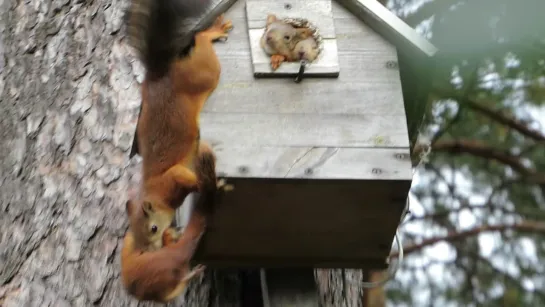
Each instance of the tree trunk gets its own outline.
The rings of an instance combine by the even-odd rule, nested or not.
[[[367,281],[376,282],[381,280],[386,277],[386,271],[374,271],[369,274],[361,270],[321,269],[315,270],[315,276],[318,287],[318,291],[321,299],[322,307],[385,307],[386,300],[384,287],[378,287],[370,289],[365,289],[361,286],[363,281]]]

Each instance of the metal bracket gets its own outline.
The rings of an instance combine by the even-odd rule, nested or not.
[[[300,63],[300,67],[297,75],[294,81],[296,83],[300,83],[302,80],[304,75],[305,67],[307,63],[305,60],[302,60]]]

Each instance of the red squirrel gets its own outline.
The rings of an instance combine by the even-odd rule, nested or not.
[[[135,247],[135,238],[129,230],[124,239],[121,255],[121,273],[123,285],[129,294],[142,301],[168,302],[183,293],[190,279],[202,272],[206,268],[199,264],[191,270],[190,261],[205,230],[208,216],[212,215],[218,191],[216,186],[217,182],[215,170],[215,157],[212,151],[204,150],[200,152],[196,166],[198,174],[202,181],[202,188],[187,226],[178,238],[172,238],[171,235],[179,236],[172,227],[163,233],[165,246],[157,250],[145,251]],[[129,200],[125,209],[129,215],[141,209]]]
[[[302,40],[312,36],[312,32],[307,28],[296,28],[289,24],[279,19],[273,14],[267,14],[266,27],[260,40],[260,44],[266,54],[271,55],[271,62],[270,62],[272,70],[276,70],[285,61],[295,61],[299,59],[299,55],[293,52],[296,44]]]
[[[143,171],[142,176],[141,199],[131,200],[141,210],[134,210],[129,214],[130,226],[135,246],[142,249],[152,250],[162,247],[162,234],[171,225],[177,208],[181,206],[188,193],[199,191],[200,181],[195,172],[194,161],[199,154],[200,148],[209,146],[200,140],[199,125],[199,116],[205,102],[218,85],[221,69],[219,60],[213,47],[213,41],[228,37],[227,32],[232,29],[231,21],[224,21],[223,14],[217,18],[211,27],[195,34],[183,27],[189,18],[196,17],[207,10],[211,0],[132,0],[128,13],[128,36],[130,44],[135,48],[146,70],[145,77],[141,87],[142,100],[140,113],[137,124],[134,151],[142,157]],[[188,37],[193,37],[194,48],[188,48]]]
[[[199,128],[199,114],[205,102],[218,85],[221,70],[220,63],[213,47],[213,41],[227,37],[232,25],[230,21],[224,21],[223,15],[219,16],[209,28],[195,34],[185,27],[188,19],[196,17],[208,10],[211,0],[132,0],[126,16],[129,42],[136,50],[146,70],[145,77],[141,87],[142,103],[136,131],[135,152],[142,156],[143,171],[139,197],[130,198],[125,205],[129,221],[129,228],[125,236],[121,258],[121,274],[125,289],[139,300],[170,301],[185,289],[187,281],[204,268],[189,270],[189,263],[205,227],[205,215],[196,210],[178,241],[163,246],[164,236],[170,235],[176,209],[181,205],[188,194],[195,191],[215,191],[221,186],[216,182],[214,153],[206,143],[200,141]]]

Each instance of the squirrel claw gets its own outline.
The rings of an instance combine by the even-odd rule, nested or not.
[[[217,186],[218,190],[223,190],[221,191],[228,192],[234,190],[234,185],[226,183],[225,179],[222,178],[217,181]]]
[[[183,278],[185,280],[183,281],[188,281],[197,275],[202,273],[206,268],[206,266],[199,264],[198,264]]]

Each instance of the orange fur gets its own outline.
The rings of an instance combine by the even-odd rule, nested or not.
[[[182,293],[191,279],[203,271],[205,267],[200,265],[190,270],[190,261],[205,230],[207,218],[212,212],[215,203],[217,190],[217,181],[215,171],[215,155],[208,146],[202,146],[195,164],[199,177],[202,181],[202,190],[188,224],[180,235],[175,228],[170,227],[161,234],[165,246],[156,250],[141,249],[137,245],[133,234],[129,229],[124,239],[121,255],[121,274],[124,287],[130,294],[142,301],[148,301],[168,302]],[[127,210],[132,210],[129,206]]]
[[[194,161],[200,146],[209,146],[199,140],[199,115],[204,104],[218,84],[221,70],[220,64],[212,44],[214,40],[228,37],[226,32],[232,28],[230,21],[224,22],[221,15],[210,28],[195,35],[195,46],[188,57],[173,62],[166,75],[157,79],[154,74],[147,74],[142,86],[142,108],[137,127],[138,150],[143,159],[143,172],[142,203],[131,201],[128,205],[137,209],[140,207],[144,210],[130,210],[131,229],[137,246],[153,249],[161,248],[162,243],[162,232],[170,226],[177,208],[181,205],[188,194],[199,190],[199,179],[195,173]],[[153,232],[151,227],[155,227]]]

